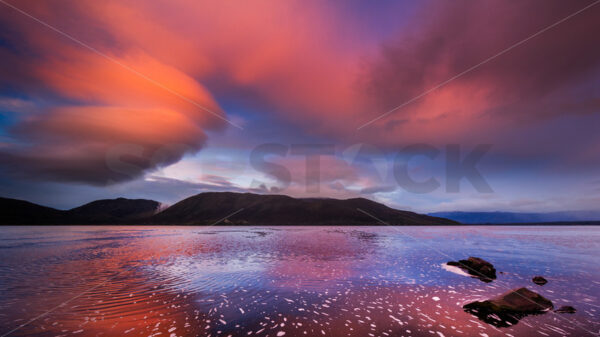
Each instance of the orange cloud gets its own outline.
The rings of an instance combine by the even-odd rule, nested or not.
[[[324,111],[343,110],[352,105],[349,68],[351,57],[344,57],[331,34],[336,25],[331,22],[333,13],[315,5],[261,1],[245,7],[237,4],[175,2],[165,6],[159,4],[83,1],[66,8],[59,2],[52,5],[33,2],[19,2],[19,8],[81,41],[91,48],[84,47],[12,10],[2,13],[0,20],[15,29],[10,41],[29,53],[41,56],[21,58],[20,52],[6,51],[11,61],[0,70],[10,76],[13,85],[22,85],[22,91],[51,102],[23,117],[12,133],[19,143],[26,142],[28,147],[16,146],[4,156],[6,161],[27,163],[37,169],[27,168],[35,175],[69,181],[74,167],[90,169],[92,165],[74,165],[89,160],[102,167],[94,171],[100,178],[90,181],[91,174],[78,175],[75,180],[98,183],[129,179],[155,167],[176,161],[186,153],[198,151],[206,139],[205,130],[220,129],[225,123],[207,110],[224,115],[211,94],[201,83],[221,76],[236,86],[253,88],[262,100],[274,107],[277,114],[303,122],[301,116],[320,115]],[[122,143],[129,143],[143,147],[145,153],[152,153],[160,146],[174,143],[187,145],[186,149],[173,154],[167,162],[140,165],[137,173],[119,178],[107,171],[101,154]],[[69,157],[46,166],[49,152],[55,155],[69,153]],[[331,44],[331,48],[319,48],[326,42]],[[32,91],[33,81],[38,90]],[[60,161],[69,167],[61,168]],[[288,114],[292,110],[300,114]]]
[[[17,141],[2,152],[2,161],[21,175],[28,175],[44,179],[102,184],[117,182],[134,178],[149,170],[176,162],[186,154],[198,151],[206,141],[205,130],[217,130],[223,128],[225,115],[207,89],[195,79],[175,66],[162,62],[133,45],[126,48],[99,48],[95,53],[41,26],[24,25],[21,18],[12,18],[8,12],[3,19],[14,20],[21,36],[26,37],[28,42],[22,46],[44,57],[26,57],[23,62],[17,52],[7,52],[9,62],[1,67],[1,72],[13,75],[15,86],[22,86],[21,90],[31,95],[32,101],[43,102],[21,112],[18,122],[10,132]],[[56,9],[44,9],[43,5],[31,11],[50,21],[58,15]],[[127,171],[115,169],[115,159],[116,166],[127,167]],[[37,89],[31,90],[33,81]]]

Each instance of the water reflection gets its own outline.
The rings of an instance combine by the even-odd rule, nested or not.
[[[599,329],[600,270],[595,260],[599,251],[600,230],[594,227],[486,227],[438,228],[404,227],[400,230],[387,227],[346,228],[340,227],[243,228],[161,227],[62,227],[25,228],[5,227],[0,237],[0,335],[51,309],[55,309],[12,333],[13,336],[111,336],[115,335],[148,336],[402,336],[498,336],[563,335],[584,336]],[[555,306],[574,305],[578,312],[571,315],[548,314],[523,318],[518,324],[500,328],[483,321],[461,309],[465,303],[485,299],[512,288],[531,285],[532,275],[544,275],[550,283],[535,289],[554,302]],[[432,250],[431,245],[456,259],[480,256],[493,263],[500,272],[498,279],[489,284],[445,270],[441,265],[449,259]]]

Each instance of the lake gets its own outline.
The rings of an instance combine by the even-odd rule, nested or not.
[[[528,226],[393,227],[164,227],[0,227],[0,336],[371,336],[591,336],[600,332],[600,227]],[[508,290],[525,286],[551,300],[555,308],[570,304],[578,310],[573,314],[548,313],[525,317],[510,327],[495,327],[462,310],[462,305],[498,295]],[[497,279],[490,283],[446,270],[443,263],[475,255],[493,263],[499,273]],[[542,275],[549,281],[544,287],[532,283],[531,277]]]

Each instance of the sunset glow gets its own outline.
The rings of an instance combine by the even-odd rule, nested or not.
[[[207,190],[276,192],[296,196],[365,197],[417,211],[456,210],[548,211],[594,209],[600,200],[598,185],[598,112],[600,61],[598,7],[582,1],[508,3],[501,1],[436,3],[384,2],[369,4],[353,1],[342,4],[286,1],[231,2],[45,1],[2,2],[0,16],[0,104],[1,166],[2,194],[66,209],[96,198],[121,196],[151,198],[167,203]],[[444,155],[447,144],[460,144],[463,157],[479,144],[493,145],[477,165],[494,193],[481,193],[465,179],[458,194],[440,188],[426,194],[414,194],[393,180],[393,158],[406,146],[424,143],[441,150],[436,159],[411,161],[416,180],[435,177],[444,185]],[[290,148],[294,144],[332,144],[336,153],[322,157],[319,191],[305,187],[304,157],[289,153],[285,156],[272,156],[270,161],[284,165],[291,173],[291,181],[250,165],[252,150],[265,143],[277,143]],[[48,191],[69,191],[59,196],[48,197]]]
[[[598,336],[600,329],[600,88],[600,0],[337,0],[0,0],[0,337],[201,337],[461,337]]]

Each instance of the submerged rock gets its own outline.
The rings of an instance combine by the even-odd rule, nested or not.
[[[512,290],[501,295],[485,301],[478,301],[466,304],[462,308],[467,312],[473,314],[483,321],[498,327],[507,327],[515,324],[522,318],[528,315],[535,314],[542,314],[553,308],[552,302],[541,295],[525,288],[521,288]]]
[[[534,276],[532,280],[535,284],[539,285],[543,285],[547,283],[548,282],[544,277],[540,276]]]
[[[575,313],[576,311],[576,309],[574,307],[570,306],[562,306],[556,310],[555,311],[555,312],[560,313]]]
[[[451,261],[447,263],[447,265],[459,267],[467,272],[471,275],[480,279],[485,282],[490,282],[494,279],[496,279],[496,270],[492,264],[480,258],[474,257],[469,257],[467,260]]]

